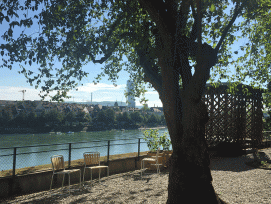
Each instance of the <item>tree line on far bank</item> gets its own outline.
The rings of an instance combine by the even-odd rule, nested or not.
[[[0,128],[28,128],[41,129],[46,127],[53,129],[58,129],[62,127],[83,127],[87,126],[94,127],[101,127],[109,128],[133,126],[151,126],[164,125],[166,124],[164,115],[157,115],[153,113],[141,112],[136,111],[134,112],[127,112],[119,113],[112,109],[101,110],[96,112],[92,115],[86,113],[82,111],[75,112],[71,111],[66,113],[55,109],[56,110],[44,111],[38,115],[34,112],[27,113],[23,112],[19,113],[16,117],[12,116],[12,113],[6,111],[0,112]]]

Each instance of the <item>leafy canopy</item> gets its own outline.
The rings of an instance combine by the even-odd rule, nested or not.
[[[119,72],[123,69],[129,72],[130,76],[135,81],[135,95],[144,94],[144,82],[161,81],[161,69],[158,64],[157,41],[157,25],[139,2],[145,1],[133,0],[126,1],[114,0],[80,0],[76,1],[48,0],[21,1],[15,0],[2,0],[0,4],[0,23],[8,24],[7,28],[2,36],[3,42],[0,47],[2,58],[1,68],[7,67],[11,70],[14,63],[20,63],[21,71],[31,85],[41,86],[41,98],[47,96],[53,90],[57,91],[56,95],[52,96],[52,100],[60,100],[67,95],[68,90],[76,87],[82,78],[88,76],[88,72],[83,71],[82,67],[90,62],[104,64],[101,73],[93,79],[96,84],[101,78],[107,75],[109,80],[116,84]],[[202,0],[202,41],[214,47],[221,45],[218,51],[218,59],[216,64],[212,69],[211,83],[227,80],[231,82],[243,82],[251,78],[250,85],[261,87],[270,81],[271,48],[270,43],[270,11],[271,5],[270,0],[255,0],[251,1],[241,0],[228,1],[224,0]],[[186,24],[183,28],[183,33],[188,37],[193,38],[195,34],[193,28],[196,24],[196,1],[183,1],[157,0],[157,3],[170,9],[171,4],[177,6],[179,11],[183,12],[187,18]],[[248,44],[240,44],[240,48],[232,52],[231,48],[239,38],[248,38]],[[195,56],[189,55],[190,62],[193,68],[196,61]],[[243,17],[242,21],[228,25],[238,17]],[[234,73],[230,76],[230,65],[234,65]],[[33,71],[32,65],[37,63],[38,71]],[[18,27],[23,28],[20,34],[15,32]],[[171,24],[169,16],[167,22]]]

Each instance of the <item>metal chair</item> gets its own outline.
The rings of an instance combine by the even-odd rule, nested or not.
[[[158,148],[155,158],[145,158],[141,160],[141,178],[143,173],[144,167],[144,162],[155,162],[155,164],[151,164],[151,165],[155,165],[157,169],[157,173],[160,173],[160,166],[162,166],[162,164],[159,164],[158,161],[159,153],[160,149]]]
[[[65,174],[68,174],[69,178],[69,195],[70,193],[70,174],[75,172],[79,171],[80,175],[80,189],[81,187],[81,171],[80,169],[76,169],[66,170],[65,168],[64,161],[64,157],[61,155],[54,155],[56,156],[52,156],[51,159],[53,169],[53,173],[50,188],[50,193],[52,188],[53,176],[56,174],[63,174],[62,189],[64,182]]]
[[[84,158],[84,162],[85,164],[83,176],[83,184],[84,182],[85,170],[88,169],[90,169],[91,173],[91,185],[92,183],[92,169],[99,169],[99,184],[100,182],[100,177],[101,169],[103,168],[107,168],[107,176],[109,176],[109,167],[107,166],[101,166],[100,163],[100,153],[98,152],[86,152],[83,154]]]

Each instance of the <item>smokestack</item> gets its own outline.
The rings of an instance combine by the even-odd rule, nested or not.
[[[91,93],[91,106],[92,104],[92,91]]]

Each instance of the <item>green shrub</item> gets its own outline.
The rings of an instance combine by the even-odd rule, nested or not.
[[[147,141],[147,145],[151,153],[152,152],[156,152],[159,147],[162,146],[163,148],[163,150],[169,150],[171,143],[170,139],[168,137],[167,133],[165,133],[161,136],[159,138],[159,135],[158,130],[150,129],[151,130],[146,130],[143,132],[144,136],[143,140]]]

